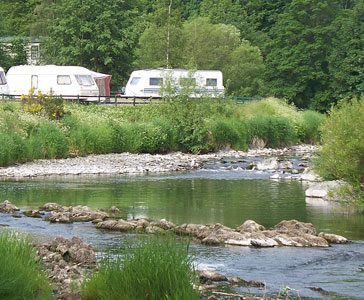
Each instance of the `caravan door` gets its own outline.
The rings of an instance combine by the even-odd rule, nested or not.
[[[9,89],[6,78],[4,71],[0,66],[0,95],[9,95]]]

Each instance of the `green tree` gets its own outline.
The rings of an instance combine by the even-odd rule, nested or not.
[[[239,30],[235,27],[231,25],[219,24],[212,24],[205,18],[200,17],[187,22],[184,25],[185,46],[183,52],[185,55],[184,60],[186,66],[193,66],[197,69],[213,69],[220,70],[226,65],[230,64],[231,58],[231,54],[241,43]]]
[[[329,58],[329,70],[331,75],[330,90],[335,101],[345,97],[359,97],[364,91],[364,4],[364,0],[357,0],[354,8],[350,4],[354,1],[345,1],[345,7],[349,6],[350,9],[343,9],[340,14],[336,19],[334,24],[336,33],[333,42],[333,46]]]
[[[113,82],[117,82],[127,78],[130,71],[134,55],[133,51],[139,35],[141,23],[138,16],[139,14],[135,1],[129,0],[106,0],[102,1],[92,0],[61,0],[56,6],[55,14],[56,18],[48,29],[49,35],[44,44],[43,49],[43,56],[47,62],[63,65],[81,65],[96,71],[108,73],[112,74],[115,79]]]
[[[57,2],[59,5],[60,0],[39,0],[33,11],[32,18],[32,22],[29,28],[30,35],[36,37],[44,37],[48,36],[50,27],[56,18],[56,14]]]
[[[267,74],[267,81],[273,95],[286,98],[290,101],[292,101],[299,107],[312,107],[319,110],[325,110],[329,107],[332,100],[328,92],[329,80],[330,76],[328,66],[328,57],[330,53],[334,31],[332,24],[340,8],[338,2],[334,0],[293,0],[291,4],[284,13],[280,15],[278,21],[272,30],[272,41],[269,46],[269,52],[266,59]]]
[[[7,36],[18,36],[27,37],[29,34],[29,28],[32,21],[32,14],[38,0],[0,0],[0,17],[2,24],[2,29],[0,25],[0,35]]]
[[[223,68],[224,77],[226,82],[227,92],[229,95],[246,96],[262,96],[264,92],[264,66],[262,54],[259,48],[251,45],[247,40],[243,44],[234,50],[231,55],[231,62]]]
[[[150,6],[151,11],[148,15],[148,25],[146,29],[139,38],[139,43],[136,52],[137,59],[134,65],[138,68],[177,67],[181,67],[182,63],[183,43],[182,29],[183,19],[182,20],[180,9],[173,6],[174,2],[170,0],[165,0],[161,1],[157,1]]]

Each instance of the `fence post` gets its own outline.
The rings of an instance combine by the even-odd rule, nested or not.
[[[136,104],[136,98],[134,96],[133,101],[133,106],[137,105]]]

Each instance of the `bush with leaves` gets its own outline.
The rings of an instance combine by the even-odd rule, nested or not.
[[[50,119],[60,119],[65,115],[64,106],[64,101],[62,97],[52,95],[52,91],[49,96],[44,94],[39,91],[35,95],[35,88],[30,88],[28,95],[21,95],[22,104],[25,111],[32,113],[38,113],[43,112]]]
[[[336,106],[331,108],[327,117],[321,128],[322,132],[322,140],[323,146],[316,163],[316,169],[320,175],[326,177],[330,176],[348,182],[353,188],[352,193],[357,195],[363,205],[364,203],[364,112],[364,95],[359,99],[355,98],[342,101]]]

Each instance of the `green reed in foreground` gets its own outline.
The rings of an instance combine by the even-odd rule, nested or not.
[[[40,262],[36,260],[36,251],[26,236],[12,232],[2,232],[0,235],[0,299],[16,300],[19,299],[35,299],[39,300],[52,299],[52,290],[49,282],[47,276],[41,268]]]
[[[116,255],[109,255],[101,261],[99,268],[86,279],[81,287],[81,296],[85,299],[92,300],[96,299],[121,300],[125,299],[132,300],[141,300],[146,299],[151,300],[176,299],[199,299],[199,293],[196,288],[197,278],[194,274],[192,260],[188,253],[188,245],[183,244],[170,237],[146,238],[132,245],[130,244]]]

